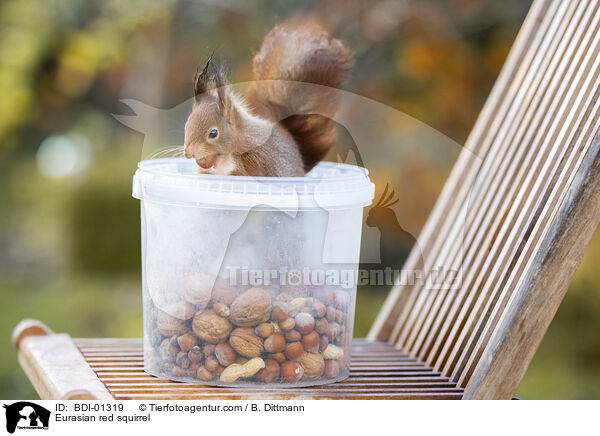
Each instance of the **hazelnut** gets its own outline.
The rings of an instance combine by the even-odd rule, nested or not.
[[[196,377],[197,372],[200,365],[199,363],[190,363],[190,364],[187,369],[187,375],[190,377]]]
[[[203,356],[202,352],[199,346],[195,346],[190,349],[188,353],[188,357],[192,363],[198,363],[202,360]]]
[[[275,298],[276,302],[281,303],[287,303],[291,301],[292,300],[292,296],[288,293],[284,292],[282,292]]]
[[[270,293],[262,288],[253,288],[243,293],[235,299],[231,305],[229,318],[231,322],[240,327],[249,327],[267,321],[270,317],[272,306]]]
[[[310,333],[314,329],[315,323],[314,317],[310,313],[302,312],[295,316],[295,329],[299,331],[303,335]]]
[[[264,350],[263,339],[255,335],[253,329],[245,327],[240,327],[232,331],[229,340],[230,344],[235,351],[242,356],[252,358],[260,356]]]
[[[302,344],[299,342],[288,343],[285,349],[285,354],[288,359],[293,361],[298,360],[304,351]]]
[[[167,361],[174,360],[179,351],[178,345],[172,345],[170,338],[165,338],[161,343],[159,347],[159,353],[163,361]]]
[[[202,381],[209,381],[213,378],[211,372],[207,370],[204,366],[200,366],[196,374],[196,378],[197,378]]]
[[[208,357],[213,355],[215,351],[216,347],[216,345],[214,344],[206,344],[203,346],[203,350],[204,356]]]
[[[320,342],[319,351],[322,352],[325,350],[329,343],[327,336],[323,335],[322,337],[321,335]]]
[[[265,338],[269,337],[273,332],[273,325],[270,323],[260,323],[255,329],[255,334],[260,337]]]
[[[177,365],[183,369],[187,369],[191,363],[185,351],[182,351],[177,354],[175,361]]]
[[[275,333],[267,338],[264,342],[264,348],[266,352],[272,353],[276,353],[281,352],[285,349],[286,343],[284,336],[280,333]]]
[[[232,327],[228,320],[219,316],[215,313],[209,310],[205,310],[198,313],[193,317],[192,326],[194,332],[197,337],[204,341],[212,344],[216,344],[225,340],[231,331]]]
[[[232,347],[227,343],[221,343],[216,346],[215,351],[215,356],[218,361],[222,366],[226,367],[230,365],[234,362],[236,358],[236,354]],[[209,370],[214,371],[210,367]]]
[[[340,325],[334,322],[330,322],[327,330],[325,334],[330,342],[332,341],[338,336],[340,332]]]
[[[292,318],[286,318],[286,319],[280,322],[279,324],[280,328],[284,331],[287,331],[293,329],[295,326],[295,320]]]
[[[304,350],[312,353],[316,353],[319,351],[320,341],[320,337],[317,332],[313,330],[302,338],[302,343]]]
[[[270,383],[278,379],[280,375],[280,365],[276,360],[272,359],[265,359],[265,367],[256,374],[256,378],[260,381],[264,383]]]
[[[219,366],[219,362],[215,359],[211,357],[212,358],[207,358],[204,365],[206,369],[212,372],[216,370]]]
[[[304,377],[311,379],[315,379],[321,377],[324,371],[325,362],[321,354],[315,353],[304,352],[298,361],[304,370]]]
[[[294,329],[295,330],[290,330],[285,333],[285,337],[287,341],[293,342],[300,341],[302,336],[298,331]]]
[[[274,321],[279,322],[285,320],[287,317],[287,312],[284,307],[283,303],[278,303],[273,309],[271,313],[271,319]]]
[[[335,321],[339,324],[341,324],[343,320],[344,316],[344,315],[343,311],[338,309],[336,312]]]
[[[187,352],[192,348],[197,345],[197,339],[192,335],[188,333],[178,337],[177,340],[179,346],[182,351]]]
[[[187,372],[186,370],[178,366],[174,366],[172,369],[172,375],[175,377],[185,377],[185,376]]]
[[[287,361],[281,364],[281,375],[283,380],[289,383],[294,383],[301,379],[304,373],[304,369],[302,367],[298,362],[291,361]]]
[[[322,318],[325,316],[326,312],[326,307],[323,303],[319,301],[315,301],[312,309],[313,313],[316,318]]]
[[[168,355],[171,360],[175,359],[180,350],[177,340],[177,336],[172,336],[168,341],[168,345],[167,349],[168,351]]]
[[[282,352],[278,352],[280,353],[273,353],[268,356],[280,363],[284,362],[286,359],[286,357],[284,353]]]
[[[317,333],[322,334],[326,332],[329,324],[326,318],[320,318],[322,319],[318,319],[315,323],[315,331],[317,331]]]
[[[340,368],[339,364],[337,360],[326,360],[325,363],[323,376],[326,378],[334,378],[338,376],[340,372]]]
[[[228,306],[223,303],[219,302],[220,303],[216,303],[213,307],[214,312],[218,315],[222,317],[226,318],[230,316],[230,310]]]
[[[301,298],[296,298],[292,299],[289,303],[289,306],[291,310],[295,310],[299,312],[305,305],[306,304],[306,300],[307,299],[299,297]]]
[[[332,289],[327,289],[325,293],[325,303],[328,304],[334,304],[336,300],[336,295],[334,290]]]
[[[333,322],[335,321],[336,313],[336,309],[332,306],[327,306],[326,313],[326,317],[329,322]]]

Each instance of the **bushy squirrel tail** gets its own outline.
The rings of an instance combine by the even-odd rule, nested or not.
[[[313,20],[305,20],[297,18],[278,25],[267,34],[259,51],[253,59],[253,70],[255,80],[247,91],[246,100],[252,112],[260,116],[278,122],[289,131],[298,145],[306,172],[322,160],[335,141],[335,132],[334,123],[329,119],[336,113],[339,103],[339,92],[335,89],[340,86],[353,65],[353,57],[351,51],[338,39],[332,38],[326,30]],[[310,83],[324,86],[310,86],[305,83]]]

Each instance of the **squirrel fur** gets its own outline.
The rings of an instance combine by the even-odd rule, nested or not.
[[[231,91],[222,68],[216,67],[210,58],[203,70],[196,74],[193,81],[194,105],[185,127],[184,156],[196,159],[199,173],[248,176],[289,177],[302,176],[322,160],[335,141],[335,129],[330,117],[334,115],[339,104],[337,90],[352,67],[353,61],[352,52],[338,39],[332,38],[326,30],[314,21],[291,20],[278,25],[268,33],[253,60],[254,79],[243,99]]]

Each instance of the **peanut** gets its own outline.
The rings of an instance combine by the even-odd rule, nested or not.
[[[221,373],[220,380],[224,382],[233,382],[242,377],[250,377],[254,375],[263,368],[266,366],[264,360],[259,357],[256,357],[249,360],[249,361],[242,365],[235,363],[230,365]]]

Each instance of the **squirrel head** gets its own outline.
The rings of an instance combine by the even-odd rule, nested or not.
[[[248,131],[253,129],[249,126],[251,119],[242,103],[229,88],[223,69],[215,66],[210,58],[204,69],[196,74],[193,80],[194,104],[185,126],[184,152],[185,157],[196,159],[200,172],[216,174],[228,174],[232,170],[231,165],[235,156],[239,156],[252,147],[248,143]]]

